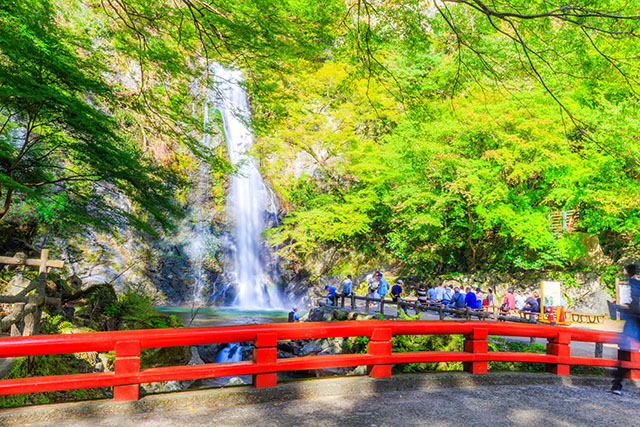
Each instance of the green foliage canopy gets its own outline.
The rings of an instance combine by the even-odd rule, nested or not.
[[[6,1],[0,9],[0,193],[2,199],[0,218],[6,215],[14,200],[32,206],[44,221],[56,217],[75,223],[113,223],[120,220],[144,226],[147,219],[119,206],[116,200],[109,200],[109,195],[119,191],[128,195],[135,205],[166,225],[168,213],[176,214],[177,210],[171,202],[173,176],[144,156],[135,142],[128,139],[119,132],[117,121],[108,109],[115,101],[112,89],[103,78],[105,68],[99,54],[93,55],[90,39],[58,24],[54,7],[46,1]]]
[[[299,96],[274,110],[283,112],[261,131],[258,153],[290,212],[271,237],[284,254],[303,259],[330,246],[341,249],[347,258],[354,252],[398,263],[409,273],[479,269],[536,269],[572,266],[586,252],[581,239],[593,233],[605,240],[625,241],[631,249],[638,244],[639,194],[637,183],[638,133],[637,66],[631,59],[640,49],[636,36],[637,21],[605,14],[602,10],[624,10],[622,2],[597,5],[599,16],[583,16],[576,24],[571,15],[587,13],[582,5],[565,15],[536,18],[502,15],[473,7],[473,0],[425,14],[406,6],[413,2],[393,2],[367,10],[376,19],[367,23],[358,15],[353,36],[334,51],[332,59],[289,80],[290,85],[281,90]],[[571,209],[583,212],[579,233],[557,235],[548,230],[551,212]],[[541,3],[505,2],[511,13],[523,15],[549,8]]]

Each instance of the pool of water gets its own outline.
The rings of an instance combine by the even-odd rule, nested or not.
[[[227,307],[210,307],[202,306],[198,307],[186,306],[156,306],[156,310],[163,314],[174,315],[181,319],[185,327],[205,327],[231,325],[262,324],[269,323],[280,323],[287,322],[288,318],[288,312],[276,310],[240,310]]]
[[[181,319],[185,327],[210,327],[215,326],[277,323],[288,322],[288,312],[275,310],[239,310],[227,307],[208,307],[202,306],[198,307],[186,306],[158,306],[154,308],[159,312],[168,315],[174,315]],[[218,354],[215,363],[236,362],[241,360],[241,353],[242,349],[239,343],[231,343]],[[188,389],[199,389],[223,386],[229,383],[230,377],[221,377],[197,380]],[[251,383],[251,376],[239,376],[242,381],[247,384]]]

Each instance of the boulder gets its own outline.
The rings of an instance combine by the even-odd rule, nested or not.
[[[223,350],[227,345],[226,343],[217,344],[201,345],[196,346],[197,352],[199,356],[204,363],[214,363],[219,352]]]
[[[205,364],[205,363],[200,356],[200,355],[196,346],[192,346],[190,349],[191,357],[190,362],[189,360],[188,365],[200,365]]]
[[[184,380],[180,381],[171,381],[151,383],[142,384],[142,394],[151,394],[181,391],[189,388],[197,380]],[[202,360],[196,347],[192,346],[188,350],[184,352],[184,356],[190,355],[190,359],[187,365],[200,365],[205,363]],[[171,362],[168,366],[177,365],[181,365],[184,363],[177,363]],[[178,349],[182,349],[179,346]]]
[[[299,342],[297,341],[279,341],[277,344],[277,350],[280,352],[291,355],[298,355],[301,347]]]
[[[318,340],[312,340],[303,346],[300,351],[300,356],[305,356],[319,353],[324,349],[323,346],[327,340],[316,339]]]
[[[3,292],[4,295],[8,295],[13,296],[18,294],[25,289],[30,285],[31,281],[18,272],[10,280],[7,286]]]
[[[587,254],[579,259],[578,262],[584,266],[596,269],[609,265],[612,261],[604,253],[603,249],[599,243],[599,239],[597,235],[585,234],[580,239],[580,243],[585,247]]]
[[[443,281],[443,286],[447,286],[458,287],[462,285],[462,284],[460,281],[451,279],[448,279]]]
[[[247,385],[247,381],[246,383],[242,378],[238,377],[234,377],[230,378],[226,385],[229,386],[234,386]]]
[[[598,290],[572,302],[570,306],[571,310],[579,313],[594,314],[609,314],[608,302],[611,298],[605,290]]]
[[[365,365],[361,365],[356,367],[355,367],[349,375],[362,376],[367,375],[367,368]]]
[[[310,310],[307,316],[306,321],[314,322],[318,322],[327,321],[331,319],[331,312],[328,311],[321,307],[317,307]]]

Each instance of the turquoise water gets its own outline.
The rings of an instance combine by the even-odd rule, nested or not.
[[[288,312],[276,310],[240,310],[227,307],[202,307],[180,306],[156,306],[156,310],[163,314],[174,315],[181,319],[185,327],[204,327],[230,325],[276,323],[287,322],[288,316]]]

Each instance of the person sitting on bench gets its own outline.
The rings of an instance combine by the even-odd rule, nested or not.
[[[475,292],[469,287],[466,288],[465,305],[470,308],[473,309],[477,308],[476,307],[477,299]]]
[[[465,307],[465,297],[460,291],[458,287],[454,287],[454,294],[452,298],[450,305],[449,303],[449,308],[456,309],[464,309]]]
[[[421,304],[426,304],[427,302],[427,292],[424,284],[422,283],[421,283],[417,291],[418,301]]]
[[[540,312],[540,308],[538,302],[534,296],[532,296],[527,292],[525,292],[525,303],[523,308],[522,311],[525,312],[539,313]]]

